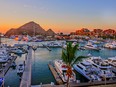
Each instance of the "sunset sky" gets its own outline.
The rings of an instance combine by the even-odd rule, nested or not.
[[[5,32],[9,29],[12,28],[17,28],[26,23],[32,21],[34,21],[39,24],[46,30],[50,28],[54,30],[56,32],[63,32],[68,33],[75,30],[80,29],[84,27],[85,28],[91,29],[96,28],[106,29],[109,28],[116,29],[116,0],[0,0],[0,32]]]

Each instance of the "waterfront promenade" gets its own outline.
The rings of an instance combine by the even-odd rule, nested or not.
[[[33,48],[29,47],[28,53],[26,57],[25,64],[25,69],[22,76],[21,80],[20,87],[31,87],[31,71],[32,57],[32,49]]]

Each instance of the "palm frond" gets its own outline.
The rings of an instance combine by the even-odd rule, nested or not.
[[[80,56],[76,58],[75,59],[71,65],[72,67],[75,63],[80,62],[84,59],[89,58],[86,56]]]

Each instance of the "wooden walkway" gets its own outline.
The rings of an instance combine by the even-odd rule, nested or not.
[[[20,87],[31,87],[31,69],[32,55],[32,48],[30,47],[28,51],[28,53],[25,64],[25,69],[22,76],[21,80]]]
[[[3,69],[0,73],[0,77],[4,77],[7,72],[9,69],[12,63],[16,60],[17,56],[13,56],[11,60],[8,60],[8,62],[5,66],[4,68],[3,66]]]
[[[93,86],[104,85],[108,84],[107,85],[111,84],[110,85],[116,84],[116,81],[110,80],[112,81],[108,81],[104,82],[106,81],[100,81],[90,82],[86,83],[88,82],[84,83],[70,83],[70,86],[73,87],[78,87],[76,86],[80,87],[84,87]]]
[[[58,85],[59,83],[59,85],[63,84],[63,82],[58,74],[54,68],[51,64],[48,64],[49,67]]]

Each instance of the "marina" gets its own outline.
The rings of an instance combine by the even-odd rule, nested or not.
[[[28,57],[33,59],[31,59],[32,63],[31,61],[32,65],[31,63],[32,68],[31,71],[25,70],[27,71],[24,70],[24,72],[21,79],[20,84],[19,82],[20,87],[28,87],[27,85],[32,85],[32,87],[37,86],[42,86],[40,85],[47,87],[51,86],[51,84],[57,87],[63,87],[64,85],[61,83],[63,83],[60,76],[58,74],[58,70],[57,72],[53,66],[49,64],[49,61],[57,59],[59,59],[62,57],[58,55],[62,54],[61,53],[62,48],[50,48],[51,50],[50,52],[48,49],[44,48],[37,48],[36,50],[32,50],[32,47],[30,52],[27,53],[22,55],[21,58],[16,59],[16,64],[20,61],[25,61],[25,65],[28,65],[26,61],[28,61]],[[79,87],[86,86],[100,85],[109,84],[113,84],[116,82],[114,81],[97,81],[97,84],[95,80],[95,82],[83,82],[81,79],[85,79],[86,78],[81,75],[78,77],[77,75],[77,79],[78,81],[80,76],[81,77],[80,81],[78,82],[76,82],[70,83],[71,87],[76,87],[78,85]],[[94,51],[93,49],[92,51],[88,50],[82,50],[82,51],[80,50],[78,54],[82,55],[81,54],[83,52],[84,54],[83,55],[88,55],[86,54],[91,53],[91,55],[96,56],[96,54],[99,55],[104,59],[109,59],[107,58],[114,57],[115,55],[115,50],[112,50],[112,53],[110,57],[110,54],[109,53],[109,57],[105,57],[105,56],[107,53],[106,54],[102,53],[101,54],[101,56],[99,53],[99,51]],[[110,49],[106,49],[104,50],[100,50],[100,53],[101,52],[106,52]],[[45,42],[40,42],[42,43],[37,44],[39,43],[33,43],[37,45],[39,45],[43,43],[47,43]],[[28,42],[29,45],[33,44],[32,42]],[[5,81],[8,81],[7,80],[7,79],[5,76]],[[12,71],[11,68],[8,73]],[[63,85],[55,85],[57,84],[62,84]],[[24,74],[25,72],[27,72],[26,73],[24,77]],[[32,81],[28,81],[30,78],[31,80]],[[47,66],[51,67],[50,68],[50,71],[49,68]],[[46,78],[50,79],[48,80],[48,82]],[[5,82],[5,86],[7,83]],[[9,86],[8,85],[6,86],[5,87]],[[55,57],[53,56],[56,55]],[[30,64],[28,67],[29,68]],[[36,76],[36,80],[35,78]],[[25,79],[29,79],[27,80]],[[111,53],[111,50],[110,51]],[[30,54],[31,53],[33,54]],[[11,75],[12,77],[12,74]],[[28,75],[30,76],[27,76]],[[18,78],[19,80],[19,77]],[[25,86],[24,85],[25,83]]]

